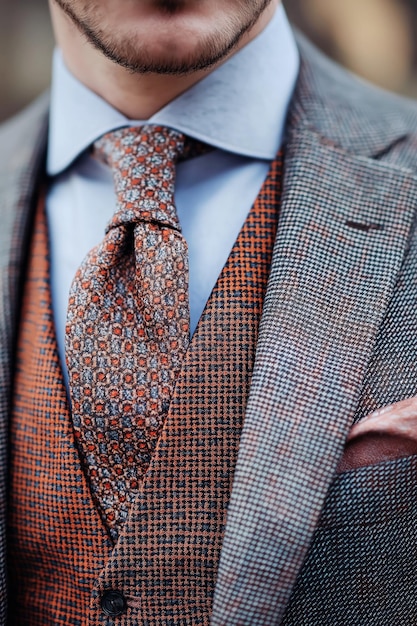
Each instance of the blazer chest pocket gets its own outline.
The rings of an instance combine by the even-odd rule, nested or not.
[[[417,454],[409,457],[368,466],[339,474],[330,487],[318,526],[303,566],[298,576],[283,624],[297,626],[353,626],[417,625]]]

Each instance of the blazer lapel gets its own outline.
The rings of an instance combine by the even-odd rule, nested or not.
[[[362,382],[385,310],[392,294],[405,251],[417,201],[417,181],[413,173],[371,158],[369,154],[390,149],[374,125],[369,127],[369,144],[352,123],[354,112],[346,112],[345,125],[331,120],[331,108],[320,126],[316,118],[323,115],[323,106],[318,106],[318,91],[314,94],[313,77],[325,86],[325,72],[309,48],[310,61],[304,63],[291,113],[286,158],[283,198],[269,284],[265,300],[254,371],[238,458],[218,576],[212,619],[212,625],[240,626],[244,624],[270,626],[281,622],[298,572],[308,549],[329,486],[335,473],[360,395]],[[322,134],[324,126],[337,129],[337,138]],[[405,134],[398,125],[390,139],[393,143]],[[340,117],[340,110],[334,102],[333,118]],[[355,145],[354,151],[349,150],[349,140]],[[308,112],[302,109],[309,99]]]
[[[0,624],[5,623],[7,606],[5,581],[6,545],[7,442],[9,412],[12,388],[13,350],[17,329],[19,296],[18,288],[20,284],[25,258],[25,252],[33,198],[44,154],[46,135],[46,120],[47,102],[45,96],[23,114],[2,127],[0,134],[0,212],[1,220],[0,239],[0,442],[0,568],[0,604]]]

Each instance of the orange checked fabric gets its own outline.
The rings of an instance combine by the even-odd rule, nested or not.
[[[109,133],[94,143],[95,154],[112,168],[117,199],[117,209],[107,228],[104,241],[90,252],[77,272],[70,293],[66,333],[66,352],[69,375],[74,427],[93,494],[112,537],[116,539],[147,470],[161,431],[189,339],[188,266],[187,244],[182,236],[174,202],[175,166],[184,150],[185,139],[183,135],[167,128],[147,125],[140,128],[126,128]]]

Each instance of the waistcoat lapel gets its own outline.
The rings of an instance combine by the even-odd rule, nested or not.
[[[16,338],[17,321],[19,308],[19,287],[27,248],[28,230],[34,193],[44,155],[46,134],[46,99],[40,99],[25,114],[16,118],[2,128],[0,136],[0,214],[1,218],[0,235],[0,428],[0,603],[0,623],[4,623],[7,609],[5,585],[5,570],[6,558],[5,545],[7,454],[7,436],[10,405],[14,342]]]
[[[319,98],[331,91],[338,74],[309,47],[304,52],[303,66],[290,118],[282,202],[271,272],[265,301],[249,400],[242,434],[216,590],[212,623],[216,626],[271,625],[280,623],[297,575],[307,551],[357,406],[367,365],[404,256],[417,201],[417,186],[415,174],[369,157],[390,149],[381,121],[371,121],[372,101],[366,118],[370,126],[360,134],[353,103],[342,118],[337,101],[325,111]],[[402,139],[402,128],[393,124],[384,129],[389,142]],[[322,129],[336,129],[338,136],[330,140]]]

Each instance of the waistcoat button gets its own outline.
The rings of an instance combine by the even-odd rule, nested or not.
[[[114,617],[119,616],[124,613],[127,607],[126,599],[122,593],[118,591],[113,590],[109,590],[104,593],[101,598],[101,606],[103,611],[106,615]]]

